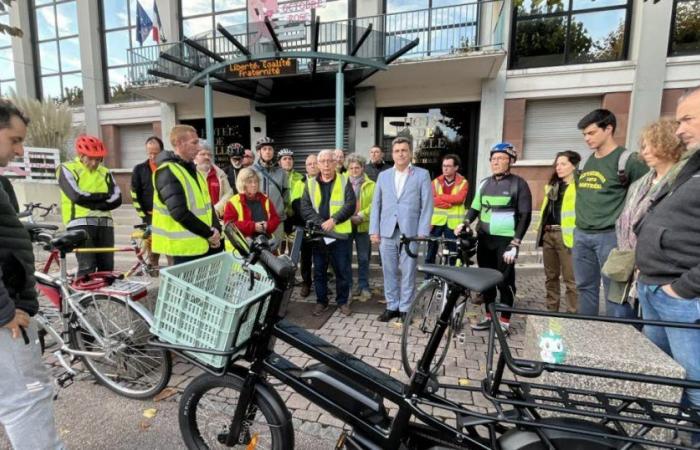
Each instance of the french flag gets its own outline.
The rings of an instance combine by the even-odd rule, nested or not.
[[[152,28],[152,36],[153,40],[157,43],[165,42],[165,39],[162,33],[162,25],[160,16],[156,0],[154,0],[153,7],[153,11],[155,18],[155,22]]]

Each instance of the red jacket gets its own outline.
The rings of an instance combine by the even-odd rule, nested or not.
[[[235,194],[229,201],[225,207],[223,219],[225,224],[232,222],[245,236],[252,237],[256,235],[255,228],[255,222],[253,221],[251,211],[247,204],[247,200],[245,194]],[[269,200],[267,196],[261,193],[257,193],[257,199],[264,207],[267,203],[267,227],[266,231],[268,235],[272,235],[280,224],[280,219],[276,211],[273,203]],[[243,214],[242,217],[238,217],[238,214],[232,202],[236,201],[240,199]]]

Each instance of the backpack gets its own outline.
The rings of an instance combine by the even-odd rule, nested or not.
[[[629,149],[625,149],[620,155],[618,160],[617,169],[617,173],[619,182],[626,188],[630,185],[630,181],[626,173],[626,164],[633,152]]]

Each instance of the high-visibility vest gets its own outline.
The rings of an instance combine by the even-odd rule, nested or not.
[[[63,168],[71,172],[77,184],[77,190],[93,194],[107,194],[109,191],[109,185],[108,181],[111,177],[109,170],[105,167],[101,165],[94,170],[90,170],[81,162],[79,158],[75,158],[75,160],[61,165],[58,170],[58,176]],[[67,228],[77,219],[88,218],[111,218],[111,212],[92,209],[79,205],[71,201],[65,193],[61,190],[61,199],[62,219]]]
[[[369,231],[369,220],[373,196],[376,184],[365,174],[365,180],[360,188],[359,203],[359,207],[358,212],[362,212],[365,220],[357,226],[357,233],[365,233]]]
[[[329,204],[329,211],[331,216],[340,210],[345,205],[345,189],[349,179],[346,175],[336,173]],[[316,212],[318,212],[321,199],[321,191],[320,186],[315,177],[312,177],[307,180],[307,186],[312,204]],[[350,234],[352,230],[350,219],[343,222],[336,224],[333,230],[338,233]]]
[[[576,188],[575,183],[571,182],[568,186],[564,194],[560,215],[561,219],[561,224],[562,237],[564,244],[567,248],[573,248],[574,242],[575,216],[575,208]],[[545,189],[545,193],[540,212],[540,222],[537,228],[540,231],[545,218],[544,216],[549,200],[547,195],[552,186],[546,184]]]
[[[152,241],[152,252],[172,256],[192,256],[201,255],[207,252],[210,246],[207,239],[191,232],[172,218],[166,206],[162,201],[156,189],[153,200]],[[174,162],[165,162],[159,166],[153,176],[154,184],[158,171],[168,168],[180,183],[185,193],[188,210],[209,227],[212,227],[212,204],[206,180],[201,173],[196,172],[196,180],[186,169]]]
[[[246,194],[237,194],[232,197],[229,201],[235,209],[237,214],[238,220],[243,220],[243,204],[242,206],[241,196]],[[270,217],[270,202],[269,197],[265,196],[264,209],[267,215],[268,221]]]
[[[432,214],[431,225],[436,226],[444,226],[446,223],[448,227],[453,230],[463,222],[466,210],[463,202],[452,206],[451,208],[445,209],[435,207]],[[438,177],[433,182],[435,192],[439,195],[443,195],[442,182],[441,184]],[[467,180],[463,178],[461,183],[457,184],[453,187],[453,193],[458,192],[466,185]]]

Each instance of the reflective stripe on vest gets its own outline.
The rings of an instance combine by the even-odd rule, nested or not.
[[[152,252],[172,256],[191,256],[202,255],[208,251],[209,245],[207,239],[192,233],[171,217],[169,212],[156,191],[153,198],[152,245]],[[206,181],[201,173],[197,172],[196,179],[185,169],[175,162],[164,162],[153,174],[153,184],[158,171],[168,168],[180,183],[185,193],[188,208],[197,218],[208,226],[212,227],[212,206]]]
[[[575,206],[576,190],[575,183],[570,183],[564,194],[560,213],[561,223],[562,238],[564,245],[568,248],[573,248],[574,242],[575,216]],[[549,201],[547,194],[551,188],[548,184],[545,188],[545,196],[540,211],[540,222],[537,229],[541,229],[543,225],[542,221],[545,220],[544,214]]]
[[[457,204],[448,209],[444,209],[435,207],[433,213],[431,221],[431,225],[436,226],[442,226],[446,224],[450,229],[454,229],[463,222],[466,211],[464,204]],[[443,193],[442,185],[436,177],[433,183],[437,195],[442,195]],[[452,192],[459,192],[466,184],[466,178],[459,185],[455,185]]]
[[[60,177],[60,170],[65,169],[69,171],[77,184],[72,186],[75,190],[93,194],[107,194],[109,190],[108,180],[110,176],[109,170],[103,166],[98,166],[96,170],[90,171],[78,158],[73,161],[65,163],[58,167]],[[95,218],[111,218],[111,212],[107,211],[95,210],[81,206],[73,202],[61,190],[61,200],[62,218],[63,222],[66,227],[77,226],[77,222],[73,223],[74,220],[90,217]]]
[[[232,205],[236,211],[239,222],[243,220],[243,207],[241,199],[241,195],[245,195],[243,194],[233,195],[229,201]],[[270,216],[270,202],[269,197],[266,197],[265,202],[263,206],[267,216],[266,220],[269,220]]]
[[[348,177],[343,174],[336,174],[331,193],[331,197],[329,201],[329,212],[331,216],[340,210],[345,205],[345,191],[348,181]],[[310,198],[315,211],[319,213],[319,206],[321,199],[321,190],[316,178],[310,178],[307,182]],[[335,225],[333,231],[339,233],[350,234],[352,231],[351,221],[347,220],[346,221]]]

